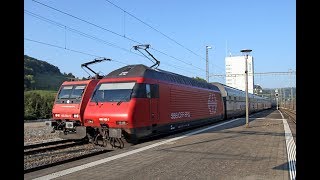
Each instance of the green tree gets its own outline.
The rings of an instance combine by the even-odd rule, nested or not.
[[[55,66],[44,61],[33,58],[29,56],[25,55],[24,58],[24,89],[25,91],[38,89],[45,90],[57,90],[63,82],[71,78],[75,79],[75,76],[71,73],[61,73],[58,67]]]
[[[192,77],[195,79],[201,82],[207,83],[208,82],[204,79],[199,77]]]
[[[39,119],[47,119],[51,117],[51,113],[56,93],[54,93],[46,91],[26,91],[24,94],[24,119],[26,120]]]
[[[32,75],[25,75],[24,78],[24,86],[25,90],[30,90],[34,88],[35,80],[34,81],[34,76]]]
[[[72,78],[76,78],[75,77],[72,73],[68,73],[67,76]]]
[[[42,120],[43,119],[47,119],[51,117],[51,113],[55,97],[55,96],[52,95],[47,93],[42,96],[43,100],[43,103],[40,109],[40,114],[39,114]]]
[[[30,93],[25,93],[24,102],[24,115],[25,119],[38,119],[38,118],[40,114],[41,103],[43,103],[40,94],[33,92],[28,92]]]

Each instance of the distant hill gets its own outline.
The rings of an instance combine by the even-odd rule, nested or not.
[[[61,73],[59,68],[45,61],[39,60],[29,56],[25,55],[24,56],[24,89],[27,90],[58,90],[63,81],[67,80],[71,78],[75,78],[75,76],[71,73],[65,74],[67,73]]]
[[[289,100],[291,97],[291,87],[285,87],[283,88],[268,88],[262,89],[262,92],[259,92],[258,95],[262,95],[266,97],[270,97],[275,98],[275,96],[276,92],[275,92],[277,89],[279,96],[279,98],[286,98],[284,99]],[[292,95],[293,99],[296,99],[296,87],[292,87]]]

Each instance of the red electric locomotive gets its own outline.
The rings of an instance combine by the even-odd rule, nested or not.
[[[89,80],[67,81],[63,82],[56,96],[52,110],[52,119],[49,121],[45,121],[46,125],[52,127],[54,133],[56,130],[60,131],[59,138],[68,139],[83,139],[86,135],[85,127],[83,125],[83,114],[86,106],[97,84],[102,77],[87,66],[87,65],[99,62],[110,59],[96,59],[90,62],[82,64],[81,67],[86,67],[96,75]]]
[[[122,148],[123,144],[123,139],[134,144],[140,139],[155,135],[192,127],[214,122],[223,119],[224,115],[224,108],[221,94],[218,87],[212,84],[201,82],[191,78],[177,74],[157,69],[153,69],[143,65],[129,65],[113,71],[99,81],[86,107],[84,114],[84,124],[87,128],[86,130],[89,137],[94,143],[106,145],[109,141],[114,147],[117,141]]]
[[[46,125],[53,127],[53,132],[56,130],[62,131],[64,133],[60,133],[60,137],[64,139],[81,139],[86,136],[85,131],[82,130],[86,127],[82,127],[82,119],[84,110],[93,91],[95,87],[99,80],[97,79],[89,79],[91,80],[73,81],[65,81],[61,86],[56,96],[54,104],[52,110],[52,118],[50,121],[46,121]],[[72,132],[77,132],[76,134]]]

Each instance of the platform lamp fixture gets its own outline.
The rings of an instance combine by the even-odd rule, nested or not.
[[[208,49],[209,49],[213,48],[210,46],[206,46],[206,80],[209,84],[209,69],[208,54]]]
[[[248,56],[252,50],[250,49],[243,49],[240,51],[245,57],[245,85],[246,101],[246,126],[248,129],[249,125],[249,105],[248,90],[248,69],[247,64]]]

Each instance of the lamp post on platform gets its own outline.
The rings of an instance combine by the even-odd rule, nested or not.
[[[244,49],[239,52],[242,52],[244,54],[245,58],[245,85],[246,101],[246,126],[248,129],[249,125],[249,105],[248,90],[248,73],[247,62],[248,56],[252,50],[248,49]]]

